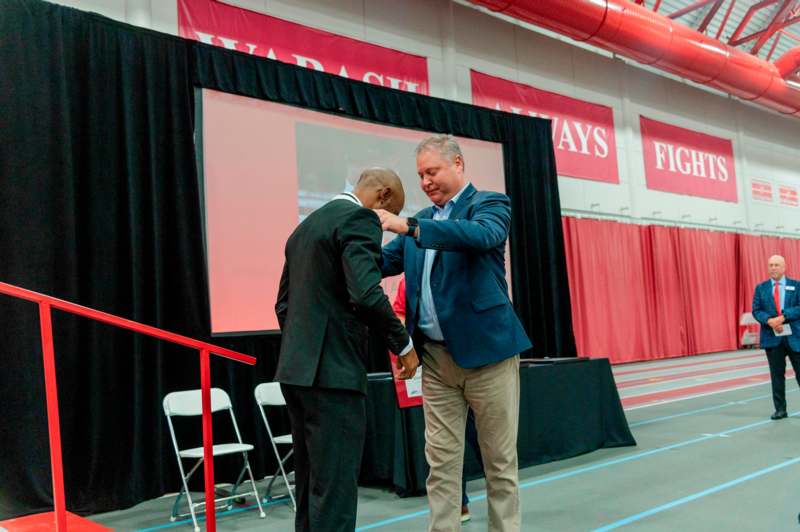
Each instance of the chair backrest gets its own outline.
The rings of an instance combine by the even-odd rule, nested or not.
[[[280,383],[276,382],[259,383],[254,392],[255,398],[258,404],[264,406],[282,406],[286,404],[286,402],[281,390]]]
[[[166,416],[197,416],[202,414],[202,410],[201,389],[168,393],[163,399],[163,408]],[[229,396],[224,390],[217,388],[211,388],[211,411],[215,412],[226,409],[231,410],[231,404]]]

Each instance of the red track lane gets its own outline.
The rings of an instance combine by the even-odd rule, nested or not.
[[[660,366],[644,368],[636,370],[630,370],[626,371],[614,372],[615,377],[648,372],[657,371],[662,371],[677,368],[691,367],[699,365],[728,362],[729,361],[746,359],[758,357],[765,357],[765,353],[758,353],[733,357],[710,360],[706,360],[689,363],[681,364]],[[668,359],[659,359],[662,360],[670,360]]]
[[[617,383],[617,388],[621,389],[683,379],[697,376],[710,375],[728,372],[759,367],[768,367],[767,361],[744,364],[699,370],[654,377],[647,377],[625,381]]]
[[[697,385],[631,396],[623,398],[621,400],[623,407],[630,407],[637,406],[649,403],[654,403],[671,399],[682,398],[712,392],[719,392],[745,385],[767,382],[770,380],[769,374],[765,373],[744,377],[719,381]],[[786,374],[788,378],[794,377],[794,372],[790,370]]]

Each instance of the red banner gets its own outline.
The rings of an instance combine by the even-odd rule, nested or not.
[[[779,196],[781,205],[796,207],[800,205],[800,202],[798,196],[798,190],[796,187],[788,185],[779,185]]]
[[[773,203],[773,188],[770,182],[763,181],[753,179],[755,180],[751,180],[751,195],[754,200]]]
[[[375,84],[421,94],[428,94],[427,60],[423,57],[405,53],[323,31],[211,0],[178,0],[178,24],[180,36],[239,51]]]
[[[646,182],[649,189],[707,198],[736,203],[738,199],[732,144],[729,140],[670,125],[640,116],[641,135],[643,144]]]
[[[472,70],[471,77],[473,104],[518,114],[551,119],[558,174],[565,176],[610,183],[619,183],[613,114],[613,109],[607,106],[591,103],[491,76]]]

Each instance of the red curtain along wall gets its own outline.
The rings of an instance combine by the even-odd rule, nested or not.
[[[645,252],[638,225],[589,219],[565,218],[563,223],[574,331],[579,354],[609,358],[616,361],[634,360],[643,355],[649,358],[652,349],[648,334],[652,316],[652,301],[648,300],[649,291],[636,288],[648,285],[645,273]]]
[[[682,299],[687,330],[688,354],[693,354],[732,350],[738,348],[737,279],[736,234],[694,229],[678,229],[678,262],[681,285],[680,295]]]
[[[634,356],[623,361],[671,357],[688,353],[688,334],[683,305],[680,295],[681,291],[678,244],[678,228],[658,226],[639,226],[641,232],[647,236],[649,261],[653,284],[651,289],[656,318],[650,325],[653,342],[653,350],[645,356]]]
[[[776,253],[786,256],[788,277],[800,269],[800,240],[771,237],[760,237],[686,228],[635,225],[611,221],[565,217],[563,221],[574,329],[579,354],[584,356],[607,357],[613,362],[629,362],[736,349],[738,344],[738,322],[740,314],[750,310],[754,286],[767,278],[766,265],[769,256]]]

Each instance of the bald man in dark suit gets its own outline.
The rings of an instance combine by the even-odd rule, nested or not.
[[[355,528],[357,501],[357,482],[365,434],[367,377],[365,366],[368,349],[368,330],[378,331],[385,338],[391,351],[397,354],[402,379],[413,376],[418,365],[417,353],[403,325],[395,315],[381,285],[381,226],[378,215],[371,209],[385,209],[399,214],[404,204],[404,191],[398,175],[389,170],[376,168],[364,171],[352,193],[342,193],[309,215],[289,237],[285,250],[286,260],[275,307],[282,333],[280,356],[276,375],[286,399],[292,428],[296,478],[297,511],[295,523],[296,532],[351,531]]]

